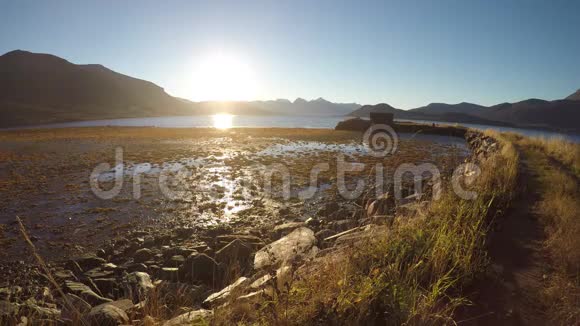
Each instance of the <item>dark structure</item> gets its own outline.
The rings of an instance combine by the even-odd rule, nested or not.
[[[371,124],[380,124],[393,125],[394,116],[393,113],[371,112],[370,113],[370,118]]]

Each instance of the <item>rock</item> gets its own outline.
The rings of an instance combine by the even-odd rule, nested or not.
[[[179,270],[178,268],[170,267],[163,267],[159,272],[159,278],[163,280],[174,281],[178,281],[179,277]]]
[[[100,266],[106,263],[106,261],[102,258],[96,256],[90,255],[86,255],[88,256],[84,256],[74,259],[73,261],[77,263],[81,268],[84,272],[84,270],[89,270]]]
[[[305,226],[305,222],[290,222],[275,226],[274,229],[273,233],[274,239],[278,239],[288,234],[297,228]]]
[[[286,283],[290,281],[291,275],[291,270],[292,270],[290,266],[283,266],[276,270],[275,276],[269,273],[255,280],[249,285],[249,289],[254,291],[259,289],[263,289],[269,286],[273,286],[272,282],[276,281],[276,285],[279,290],[284,290],[286,287]]]
[[[367,217],[372,217],[378,215],[384,215],[391,214],[393,211],[395,206],[394,199],[388,192],[380,197],[374,200],[367,203],[366,208]]]
[[[245,243],[239,239],[235,239],[219,250],[215,253],[215,258],[218,263],[223,263],[228,265],[236,261],[243,265],[248,261],[252,252],[252,248]]]
[[[184,256],[180,255],[175,255],[171,257],[168,262],[168,265],[172,267],[178,267],[183,264],[183,263],[185,260]]]
[[[183,265],[179,267],[179,276],[182,280],[186,280],[194,282],[201,282],[207,284],[212,284],[215,279],[217,272],[218,264],[215,260],[208,256],[204,254],[193,254],[187,258]]]
[[[129,323],[129,318],[125,312],[121,309],[114,305],[110,304],[102,304],[91,309],[84,319],[91,325],[98,326],[113,326],[127,324]]]
[[[105,271],[100,268],[94,268],[84,273],[85,276],[89,278],[106,278],[110,277],[114,275],[114,272],[109,270],[110,271]]]
[[[358,222],[354,220],[337,220],[339,221],[335,221],[330,224],[331,229],[337,232],[341,232],[354,228],[358,225]]]
[[[108,305],[112,305],[124,311],[124,312],[129,314],[131,312],[135,309],[135,306],[131,300],[127,299],[120,299],[106,304]]]
[[[254,259],[254,268],[259,269],[271,266],[276,266],[287,263],[290,263],[311,249],[316,242],[316,239],[313,231],[305,227],[300,227],[292,232],[288,235],[266,246],[257,252]]]
[[[162,250],[163,257],[169,258],[174,256],[179,255],[183,257],[188,257],[192,254],[197,252],[195,249],[187,247],[167,247]]]
[[[108,296],[112,295],[115,289],[117,284],[116,279],[112,278],[99,278],[93,280],[94,283],[103,295]]]
[[[137,302],[141,299],[145,297],[149,292],[151,290],[155,287],[151,281],[149,274],[142,272],[134,272],[125,276],[124,281],[125,285],[125,289],[127,297],[132,298]]]
[[[62,318],[74,321],[80,320],[81,316],[87,313],[92,309],[91,305],[81,298],[71,293],[67,293],[64,298],[63,309],[61,315]]]
[[[336,232],[332,230],[328,229],[323,229],[321,230],[315,234],[315,236],[319,242],[320,243],[326,239],[336,234]]]
[[[233,293],[240,290],[244,287],[249,283],[249,279],[245,277],[241,277],[233,283],[224,288],[220,291],[212,294],[205,299],[203,303],[204,306],[208,307],[220,305],[228,301]]]
[[[102,297],[97,294],[87,286],[81,283],[69,281],[65,281],[65,289],[69,292],[75,294],[92,305],[97,305],[109,302],[113,300]]]
[[[198,324],[209,324],[209,320],[213,317],[213,311],[211,310],[199,309],[201,310],[192,311],[181,315],[170,320],[165,322],[162,326],[186,326]]]
[[[52,274],[57,281],[61,281],[70,280],[78,281],[77,277],[76,277],[72,271],[68,270],[64,269],[66,270],[59,270],[52,273]]]
[[[326,218],[330,216],[332,214],[336,212],[340,209],[340,207],[337,202],[332,201],[328,203],[323,207],[318,210],[316,215]]]
[[[154,254],[151,249],[145,248],[143,248],[136,251],[133,256],[135,262],[141,263],[150,260],[154,255]]]
[[[127,265],[127,270],[130,272],[144,272],[144,273],[148,271],[148,266],[142,263],[136,263],[128,266]]]
[[[306,226],[308,226],[310,228],[316,228],[320,226],[321,222],[321,221],[315,218],[309,217],[305,222]]]

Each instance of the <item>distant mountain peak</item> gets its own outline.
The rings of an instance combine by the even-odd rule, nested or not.
[[[579,88],[576,92],[567,97],[566,96],[566,100],[580,101],[580,90]]]

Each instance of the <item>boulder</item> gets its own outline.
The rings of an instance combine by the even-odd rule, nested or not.
[[[249,283],[249,279],[245,277],[241,277],[233,283],[224,288],[220,291],[212,294],[205,299],[203,303],[204,306],[208,307],[220,305],[226,302],[230,299],[232,294],[239,291],[243,288]]]
[[[199,324],[209,324],[209,319],[211,319],[213,315],[213,311],[211,310],[200,309],[195,311],[188,312],[163,323],[163,326],[187,326]]]
[[[155,287],[151,281],[149,274],[142,272],[134,272],[125,276],[124,281],[125,285],[125,289],[127,297],[133,298],[134,301],[140,301],[140,299],[145,297],[149,292],[151,290]]]
[[[102,304],[91,309],[89,313],[83,319],[87,321],[89,325],[100,326],[113,326],[127,324],[129,323],[129,318],[125,312],[121,309],[114,305],[110,304]]]
[[[277,266],[291,262],[302,256],[312,248],[316,242],[316,239],[313,231],[305,227],[300,227],[284,237],[264,247],[257,252],[254,259],[254,269],[260,269],[271,266]]]
[[[216,277],[218,268],[218,264],[215,260],[208,256],[204,254],[193,254],[187,258],[183,265],[179,267],[179,275],[180,279],[189,281],[194,282],[199,282],[207,284],[212,284]]]
[[[252,253],[252,248],[241,240],[239,239],[235,239],[219,250],[215,254],[215,259],[219,264],[223,263],[227,265],[231,264],[233,262],[238,262],[243,265],[248,261]]]
[[[136,251],[133,256],[135,262],[141,263],[147,261],[151,259],[154,255],[153,251],[147,248],[143,248]]]

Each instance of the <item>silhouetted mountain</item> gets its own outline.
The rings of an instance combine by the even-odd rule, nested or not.
[[[374,113],[393,113],[397,118],[401,118],[404,116],[408,115],[408,111],[397,109],[385,103],[382,103],[374,105],[365,105],[356,110],[349,113],[348,115],[351,116],[363,118],[369,118],[371,112]]]
[[[436,110],[433,114],[428,110],[423,111],[421,110],[405,110],[397,109],[385,103],[374,105],[366,105],[350,113],[349,116],[354,116],[362,118],[369,118],[370,113],[373,112],[393,113],[395,119],[424,120],[447,122],[454,122],[480,124],[499,125],[505,126],[510,124],[494,121],[473,115],[464,113],[450,112],[441,112]]]
[[[481,118],[508,123],[523,127],[534,127],[556,129],[570,131],[580,131],[580,101],[564,100],[548,101],[537,99],[529,99],[515,103],[504,103],[493,106],[476,114]]]
[[[486,107],[471,103],[463,102],[456,104],[436,103],[432,103],[426,106],[417,108],[410,110],[411,111],[424,113],[431,114],[458,113],[469,114],[473,114],[486,109]]]
[[[580,101],[580,89],[578,90],[574,93],[567,97],[566,100],[569,100]]]
[[[0,56],[0,123],[1,127],[79,120],[185,114],[191,114],[191,105],[170,96],[160,87],[150,82],[120,74],[100,65],[77,65],[55,56],[47,54],[39,54],[16,50]]]

